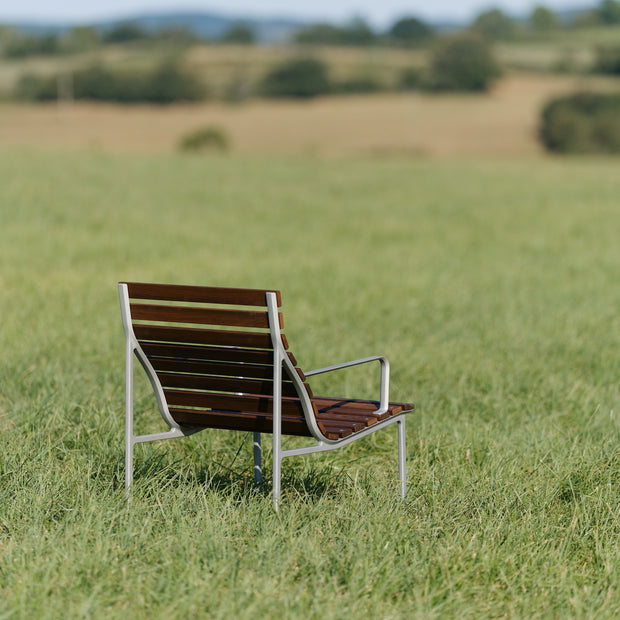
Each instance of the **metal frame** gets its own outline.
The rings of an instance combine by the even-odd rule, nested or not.
[[[273,507],[278,511],[281,492],[281,466],[284,458],[336,449],[393,424],[398,424],[398,466],[401,497],[405,497],[407,488],[406,467],[405,412],[390,417],[340,440],[331,440],[323,435],[316,421],[312,404],[302,381],[287,354],[281,336],[276,292],[266,292],[266,299],[273,352]],[[125,339],[126,379],[125,452],[125,487],[129,490],[133,480],[133,461],[134,445],[141,443],[187,436],[204,429],[197,427],[182,427],[174,420],[169,411],[163,390],[156,373],[142,349],[135,335],[132,324],[127,284],[119,283],[118,288]],[[133,388],[134,354],[143,367],[154,391],[157,404],[163,420],[170,427],[169,431],[144,435],[134,435],[133,424]],[[299,448],[283,449],[281,428],[282,406],[282,370],[284,366],[299,396],[308,428],[316,444]],[[389,407],[389,362],[384,356],[372,356],[307,372],[308,377],[375,361],[380,362],[380,394],[379,407],[374,413],[383,414]],[[253,432],[254,479],[258,488],[262,489],[262,456],[261,433]]]
[[[401,497],[405,497],[407,488],[406,473],[406,459],[405,412],[390,417],[340,440],[330,440],[323,435],[317,425],[310,399],[302,382],[286,353],[281,336],[278,317],[277,295],[269,291],[266,295],[271,336],[274,354],[273,397],[273,502],[275,510],[278,511],[281,492],[281,466],[283,458],[326,451],[335,449],[367,436],[394,423],[398,424],[398,466]],[[282,449],[281,435],[282,371],[283,366],[287,368],[289,377],[292,379],[301,402],[308,427],[313,437],[317,440],[316,444],[300,448]],[[379,360],[381,371],[380,396],[379,409],[375,412],[379,414],[387,411],[389,400],[389,361],[383,356],[372,356],[306,372],[306,377],[342,369]],[[258,465],[255,459],[255,472]]]

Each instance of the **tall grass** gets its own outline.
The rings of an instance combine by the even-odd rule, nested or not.
[[[111,617],[455,617],[617,617],[620,612],[620,441],[618,374],[620,248],[618,244],[620,179],[616,160],[539,160],[534,163],[387,159],[348,160],[155,157],[25,150],[0,153],[0,352],[0,618]],[[301,366],[308,368],[384,352],[392,362],[392,398],[417,402],[408,424],[409,494],[403,503],[397,497],[395,432],[386,431],[332,454],[285,461],[282,509],[276,516],[268,498],[253,491],[248,436],[218,431],[136,449],[136,479],[131,504],[122,489],[123,341],[115,284],[124,279],[215,285],[277,287],[283,291],[285,330]],[[375,397],[376,376],[361,369],[313,383],[314,391]],[[138,384],[139,425],[143,429],[161,428],[148,388]]]

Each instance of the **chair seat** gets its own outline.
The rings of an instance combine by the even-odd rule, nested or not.
[[[316,419],[324,434],[330,440],[342,439],[369,426],[394,415],[415,409],[413,404],[390,402],[386,412],[378,415],[375,413],[379,406],[379,401],[322,397],[312,397],[311,401],[316,409]]]

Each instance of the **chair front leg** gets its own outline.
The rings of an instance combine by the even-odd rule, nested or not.
[[[397,421],[398,433],[398,443],[399,465],[399,477],[401,497],[405,498],[407,490],[406,458],[406,446],[405,423],[405,418],[403,417]]]

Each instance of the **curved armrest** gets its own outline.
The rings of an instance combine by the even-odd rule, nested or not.
[[[308,377],[370,362],[379,360],[381,367],[380,399],[379,408],[375,413],[382,414],[386,412],[388,408],[389,396],[389,363],[386,357],[382,356],[372,356],[335,365],[313,370],[308,372],[304,372],[305,376]]]

